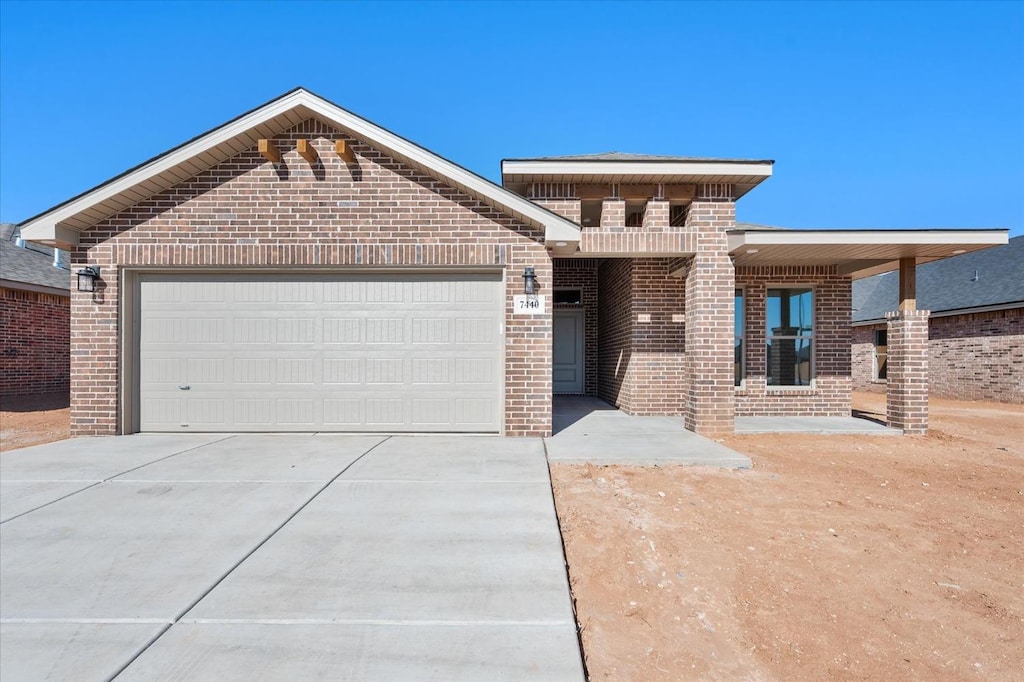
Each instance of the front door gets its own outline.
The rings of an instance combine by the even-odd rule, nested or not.
[[[582,394],[584,390],[584,314],[582,310],[559,311],[555,310],[553,314],[553,394]]]

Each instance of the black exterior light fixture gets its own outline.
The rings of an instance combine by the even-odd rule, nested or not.
[[[527,295],[532,295],[536,294],[537,288],[537,279],[534,267],[525,267],[523,275],[524,283],[524,293]]]
[[[77,272],[78,283],[77,286],[79,292],[94,292],[96,288],[96,282],[100,277],[100,268],[97,266],[87,266]]]

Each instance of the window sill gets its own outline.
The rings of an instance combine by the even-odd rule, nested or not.
[[[775,393],[800,393],[813,392],[817,390],[814,385],[808,386],[766,386],[766,392],[770,394]]]

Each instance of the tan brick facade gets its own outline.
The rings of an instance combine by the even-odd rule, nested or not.
[[[2,358],[0,362],[0,394],[4,397],[43,393],[66,393],[69,389],[70,329],[69,324],[70,302],[67,296],[5,288],[0,288],[0,337],[3,341]]]
[[[1024,308],[946,316],[932,316],[929,320],[928,382],[930,395],[959,400],[982,400],[1024,404]],[[887,327],[883,324],[857,326],[853,328],[852,361],[854,388],[861,390],[885,391],[886,381],[874,381],[874,333]]]
[[[84,233],[73,255],[74,267],[100,265],[104,279],[96,294],[74,292],[72,303],[72,434],[77,435],[113,434],[120,430],[120,352],[119,304],[122,270],[140,267],[246,268],[281,267],[324,271],[334,267],[405,267],[486,266],[504,269],[506,284],[505,434],[512,436],[547,435],[551,427],[551,316],[512,316],[511,296],[521,292],[523,267],[533,266],[543,287],[552,283],[552,269],[541,231],[519,222],[456,189],[447,186],[318,121],[309,120],[274,139],[283,156],[281,165],[267,162],[253,147],[96,225]],[[321,162],[312,168],[294,149],[298,138],[312,139]],[[344,138],[356,153],[355,163],[346,163],[333,152],[333,141]]]

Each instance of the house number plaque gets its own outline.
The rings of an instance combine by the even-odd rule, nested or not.
[[[514,314],[521,315],[537,315],[545,313],[545,295],[514,295]]]

